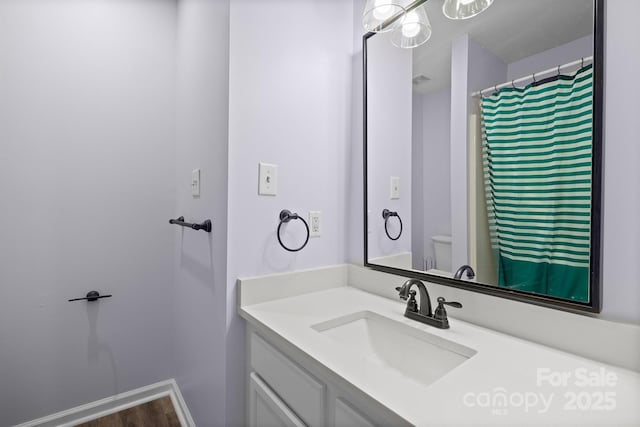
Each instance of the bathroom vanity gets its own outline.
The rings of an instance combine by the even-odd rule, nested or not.
[[[501,424],[560,424],[632,425],[640,421],[640,411],[636,404],[640,399],[640,374],[500,333],[456,319],[456,311],[450,310],[450,329],[439,329],[404,318],[405,303],[371,293],[348,285],[347,266],[305,271],[240,280],[239,314],[247,321],[247,419],[250,425],[331,426]]]

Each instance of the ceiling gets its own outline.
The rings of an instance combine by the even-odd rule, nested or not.
[[[480,45],[508,64],[588,35],[593,33],[592,0],[495,0],[491,7],[476,17],[467,20],[455,21],[446,18],[441,11],[444,0],[429,0],[424,4],[432,27],[432,36],[426,43],[413,50],[413,76],[426,76],[429,80],[414,86],[414,90],[421,93],[427,93],[449,86],[451,75],[451,45],[453,40],[466,33]]]

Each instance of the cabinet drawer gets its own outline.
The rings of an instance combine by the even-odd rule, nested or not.
[[[251,338],[251,366],[268,385],[305,424],[312,427],[325,427],[324,412],[324,406],[325,386],[303,370],[297,365],[253,332]]]
[[[342,399],[338,398],[335,402],[335,427],[376,427],[373,423],[367,419],[360,413],[354,409],[346,402]]]
[[[250,373],[250,396],[249,427],[306,427],[303,423],[269,388],[259,377],[256,373]]]

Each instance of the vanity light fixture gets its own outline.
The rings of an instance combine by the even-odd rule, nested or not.
[[[432,31],[430,22],[423,5],[406,13],[399,25],[394,28],[391,37],[391,41],[394,46],[402,48],[414,48],[426,42],[431,36]]]
[[[424,5],[429,0],[415,0],[407,4],[407,0],[367,0],[363,15],[363,27],[370,32],[383,32],[392,31],[391,38],[392,45],[402,48],[413,48],[419,46],[429,40],[432,30]],[[495,0],[445,0],[442,9],[444,15],[449,19],[460,20],[472,18],[488,8]]]
[[[363,25],[366,30],[372,32],[383,32],[390,31],[397,27],[402,20],[403,19],[396,19],[392,25],[383,25],[391,18],[405,13],[405,8],[401,5],[400,0],[367,0],[363,15]]]
[[[442,9],[445,16],[450,19],[457,20],[461,20],[471,18],[486,10],[493,2],[493,0],[445,0]]]

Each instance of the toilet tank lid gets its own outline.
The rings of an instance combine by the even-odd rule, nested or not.
[[[432,240],[436,242],[445,243],[451,243],[451,236],[445,235],[434,235],[436,236],[432,236]]]

